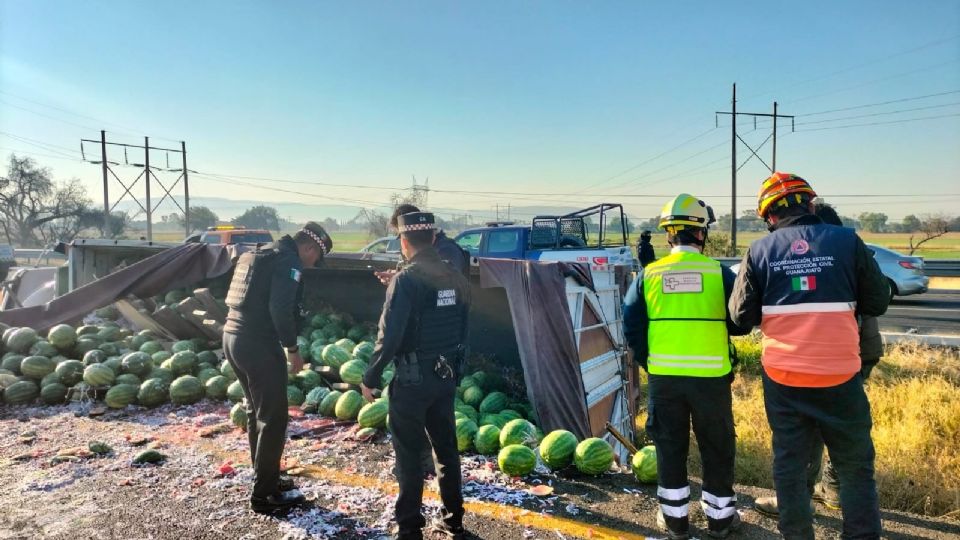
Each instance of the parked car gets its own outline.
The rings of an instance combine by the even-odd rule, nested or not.
[[[365,253],[388,254],[400,254],[400,244],[398,236],[388,236],[379,238],[360,249],[360,252]]]
[[[203,231],[199,238],[200,242],[212,244],[267,244],[273,242],[274,239],[269,231],[260,229],[251,229],[232,226],[215,226]],[[194,237],[186,239],[188,243]]]
[[[929,284],[929,279],[923,272],[924,265],[922,257],[908,256],[874,244],[866,244],[874,252],[874,256],[879,265],[881,270],[888,280],[891,288],[891,300],[896,296],[905,296],[927,292]]]

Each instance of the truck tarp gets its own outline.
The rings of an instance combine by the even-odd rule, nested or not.
[[[89,313],[127,296],[150,297],[173,289],[191,286],[202,280],[222,275],[230,270],[237,252],[235,246],[190,243],[167,249],[72,291],[43,305],[0,312],[0,322],[12,326],[27,326],[42,331],[61,323],[81,320]]]
[[[538,413],[542,429],[547,432],[557,429],[569,430],[581,440],[591,436],[591,432],[573,325],[566,297],[566,276],[572,276],[585,285],[592,286],[589,269],[586,265],[562,263],[545,263],[523,260],[493,259],[480,259],[480,287],[501,287],[506,290],[512,317],[529,399]]]

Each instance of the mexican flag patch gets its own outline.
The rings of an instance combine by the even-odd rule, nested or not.
[[[816,278],[812,275],[792,278],[792,291],[808,291],[816,289]]]

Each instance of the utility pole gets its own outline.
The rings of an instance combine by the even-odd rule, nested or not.
[[[101,153],[103,181],[104,203],[104,234],[110,234],[110,213],[108,187],[108,168],[106,148],[106,143],[105,130],[101,130]]]
[[[185,142],[181,140],[182,168],[182,175],[184,183],[184,216],[186,233],[185,237],[189,237],[192,231],[190,217],[190,210],[189,191],[187,162],[186,157]]]
[[[775,172],[776,164],[776,155],[777,119],[782,117],[791,119],[791,130],[794,130],[794,115],[779,115],[777,101],[773,105],[773,114],[763,113],[738,112],[736,108],[736,86],[734,82],[732,99],[730,112],[717,111],[715,115],[731,115],[731,185],[732,189],[731,196],[731,256],[736,256],[737,208],[736,204],[737,194],[737,171],[749,161],[755,157],[769,169],[771,173]],[[756,118],[765,117],[773,119],[773,129],[771,135],[755,149],[740,137],[737,132],[737,115],[753,117],[756,128]],[[772,153],[772,165],[767,165],[757,152],[772,138],[773,142]],[[737,161],[737,143],[738,139],[751,152],[751,156],[738,166]]]
[[[150,152],[149,142],[149,138],[145,136],[144,152],[145,150],[145,177],[146,193],[145,197],[146,207],[147,229],[147,241],[152,242],[152,211],[150,187],[150,177],[151,173],[149,156]]]

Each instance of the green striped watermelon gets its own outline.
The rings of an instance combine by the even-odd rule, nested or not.
[[[614,453],[612,448],[605,440],[598,438],[588,438],[578,444],[574,453],[574,462],[578,470],[585,474],[594,475],[598,475],[608,471],[613,463],[614,459]]]
[[[364,400],[361,394],[354,390],[348,390],[337,400],[334,411],[336,417],[341,420],[347,420],[351,421],[356,420],[359,411],[364,404]]]
[[[248,414],[245,405],[242,403],[237,403],[231,408],[230,415],[231,422],[237,427],[245,431],[247,430],[248,424]]]
[[[298,387],[294,385],[288,385],[286,390],[288,407],[299,406],[303,403],[305,397],[303,391]]]
[[[40,392],[41,400],[46,404],[57,404],[65,402],[66,395],[68,390],[66,386],[60,383],[52,383],[43,386]]]
[[[115,375],[114,371],[104,364],[92,364],[84,369],[82,380],[92,387],[107,387],[112,385],[115,380]]]
[[[465,387],[463,399],[464,403],[476,408],[480,406],[484,398],[483,392],[477,385]]]
[[[352,352],[354,358],[368,363],[372,356],[375,346],[371,341],[363,341],[355,346]]]
[[[368,403],[361,408],[357,416],[357,421],[361,428],[380,428],[384,427],[389,408],[387,401],[383,399],[379,399],[373,402]]]
[[[471,375],[474,380],[479,387],[485,391],[490,389],[489,381],[489,377],[487,373],[481,371],[477,371]]]
[[[148,355],[151,355],[164,349],[162,345],[159,341],[148,341],[141,345],[138,349],[139,352],[142,352]]]
[[[49,342],[41,339],[36,342],[30,349],[27,356],[43,356],[49,358],[59,355],[60,351]]]
[[[139,390],[139,386],[128,384],[119,384],[109,389],[105,396],[104,400],[108,407],[118,409],[123,408],[135,402]]]
[[[32,328],[23,327],[12,331],[8,337],[5,344],[8,351],[14,352],[20,354],[26,354],[38,339],[37,333]]]
[[[175,375],[188,375],[193,373],[198,362],[196,354],[190,351],[182,351],[176,353],[169,359],[171,372],[172,370]]]
[[[305,392],[309,392],[313,389],[323,384],[323,379],[321,375],[311,369],[304,369],[295,375],[296,384]]]
[[[342,365],[339,369],[340,379],[347,384],[360,385],[362,382],[364,374],[368,366],[366,363],[360,360],[349,360]]]
[[[201,400],[204,396],[205,388],[198,378],[190,375],[183,375],[173,381],[169,390],[170,401],[175,404],[192,404]],[[183,352],[178,354],[192,354],[194,353]]]
[[[172,357],[172,353],[165,351],[160,351],[151,355],[152,363],[153,361],[154,366],[160,367],[168,360]]]
[[[512,477],[517,477],[524,476],[532,472],[536,466],[536,454],[529,448],[522,445],[509,445],[501,449],[498,455],[498,464],[502,472]]]
[[[36,380],[40,380],[47,375],[53,372],[56,366],[54,362],[49,358],[45,356],[28,356],[21,361],[20,371],[23,375]]]
[[[479,425],[483,426],[486,425],[493,425],[500,429],[504,427],[508,421],[506,418],[502,417],[498,414],[480,414],[480,420]]]
[[[205,389],[205,393],[209,398],[217,400],[224,400],[227,396],[227,391],[230,383],[227,378],[221,375],[216,375],[211,377],[204,383]]]
[[[175,353],[186,351],[197,353],[198,351],[197,345],[193,341],[187,340],[182,340],[174,343],[171,348],[172,352]]]
[[[161,367],[157,367],[152,369],[145,379],[151,379],[155,378],[161,380],[168,386],[174,381],[176,377],[173,372],[167,369]]]
[[[243,388],[239,382],[235,380],[228,386],[227,395],[228,399],[232,402],[237,403],[244,399],[245,395]]]
[[[336,341],[335,344],[346,351],[352,352],[355,347],[356,347],[356,343],[352,340],[348,338],[344,338]]]
[[[139,387],[142,382],[139,377],[131,373],[125,373],[117,376],[114,383],[115,385],[126,384],[133,385]]]
[[[55,371],[43,377],[40,381],[39,386],[41,389],[47,385],[54,383],[58,383],[62,384],[62,381],[56,371]]]
[[[324,347],[321,354],[321,357],[324,364],[338,369],[347,362],[351,360],[351,354],[342,348],[334,344],[329,344]]]
[[[121,361],[122,371],[142,377],[148,375],[154,366],[153,360],[149,353],[141,352],[132,352],[123,356]]]
[[[20,380],[6,387],[3,392],[4,402],[11,405],[29,403],[38,397],[40,393],[40,389],[37,384],[31,381]]]
[[[467,417],[475,422],[477,422],[479,418],[477,411],[472,407],[468,405],[464,404],[455,405],[455,410],[462,413]]]
[[[540,444],[539,449],[541,458],[546,465],[553,470],[559,470],[567,467],[572,463],[575,450],[577,446],[578,442],[576,438],[571,432],[564,430],[555,430],[547,435]]]
[[[304,402],[301,406],[301,410],[308,413],[317,413],[320,402],[330,393],[330,390],[324,386],[317,386],[309,391],[306,395]]]
[[[507,407],[509,400],[508,396],[501,392],[491,392],[481,401],[479,408],[479,413],[498,413]]]
[[[471,376],[464,376],[461,380],[459,387],[465,390],[467,388],[471,386],[478,386],[476,380]]]
[[[461,419],[456,421],[456,434],[458,451],[462,453],[472,449],[474,438],[478,432],[478,427],[472,420],[466,419]]]
[[[224,360],[220,365],[220,370],[222,375],[232,382],[237,380],[237,377],[233,369],[228,360]]]
[[[499,439],[500,431],[496,426],[490,425],[486,425],[479,428],[474,439],[474,446],[478,453],[485,455],[491,455],[497,453],[500,448]]]
[[[141,405],[148,407],[154,407],[162,404],[166,402],[168,398],[169,386],[168,382],[159,378],[150,378],[143,382],[138,389],[137,400]]]
[[[654,445],[649,445],[642,448],[634,455],[631,463],[633,472],[638,481],[642,483],[656,483],[658,479],[657,458],[656,449]]]
[[[61,351],[71,351],[77,340],[77,335],[76,331],[72,326],[65,324],[61,324],[53,327],[48,331],[47,340],[55,347]]]
[[[506,423],[500,431],[500,446],[503,447],[518,444],[526,445],[532,448],[536,446],[538,441],[535,425],[524,419],[515,419]]]
[[[508,420],[521,419],[525,417],[518,412],[514,410],[510,409],[504,409],[497,413],[497,414],[504,418]]]
[[[343,394],[338,391],[332,391],[323,398],[318,406],[318,410],[319,414],[329,417],[334,417],[336,405],[340,398]]]
[[[0,360],[0,368],[4,369],[18,375],[20,374],[20,367],[22,362],[25,357],[19,354],[10,352],[12,353],[6,353]]]

